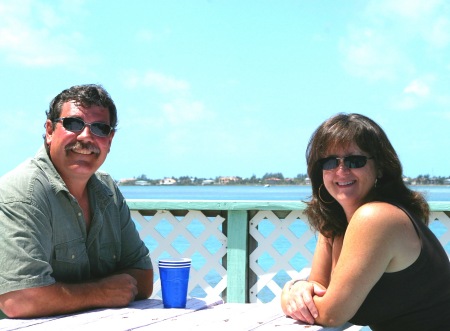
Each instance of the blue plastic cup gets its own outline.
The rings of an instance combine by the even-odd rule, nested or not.
[[[164,265],[159,265],[160,280],[161,284],[162,296],[164,308],[186,308],[187,295],[189,279],[190,265],[186,266],[186,265],[177,266],[177,265],[170,266]]]

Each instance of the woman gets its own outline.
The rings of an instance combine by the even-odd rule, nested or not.
[[[284,287],[281,300],[282,308],[286,315],[304,322],[335,326],[342,325],[347,321],[359,325],[369,325],[374,330],[450,330],[450,265],[448,256],[437,239],[428,228],[429,207],[422,195],[407,188],[402,180],[402,166],[395,151],[384,132],[374,121],[360,114],[339,114],[324,122],[313,134],[307,148],[308,173],[312,184],[312,198],[305,211],[312,227],[320,232],[308,281],[290,281]]]

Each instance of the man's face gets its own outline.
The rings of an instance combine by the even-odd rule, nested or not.
[[[52,122],[47,119],[46,126],[46,142],[49,146],[50,156],[55,167],[67,185],[74,180],[81,181],[86,181],[95,173],[105,160],[110,149],[114,134],[113,130],[108,137],[100,137],[92,134],[90,127],[86,125],[81,131],[73,132],[65,129],[61,121],[57,122],[54,131]],[[109,112],[107,108],[94,105],[86,108],[73,102],[66,102],[63,105],[60,117],[73,117],[78,118],[87,123],[100,122],[110,124]]]

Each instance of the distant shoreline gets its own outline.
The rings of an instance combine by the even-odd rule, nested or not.
[[[169,186],[173,185],[184,186],[204,186],[215,185],[246,186],[250,185],[253,186],[258,185],[267,187],[285,185],[283,186],[300,185],[311,185],[311,179],[305,174],[300,174],[293,178],[284,177],[282,173],[267,173],[261,178],[254,176],[248,178],[244,178],[237,176],[218,176],[213,179],[193,177],[189,176],[175,177],[165,177],[161,179],[151,179],[144,175],[132,178],[124,178],[116,181],[119,186],[152,186],[165,185]],[[426,185],[434,185],[438,186],[445,185],[450,185],[450,177],[430,177],[429,175],[421,176],[414,178],[403,176],[403,182],[407,185],[415,186]]]
[[[164,186],[162,187],[169,186],[231,186],[242,186],[263,187],[268,185],[265,184],[222,184],[218,183],[206,184],[202,185],[202,184],[149,184],[124,184],[118,183],[118,186]],[[450,184],[405,184],[408,186],[413,187],[417,186],[426,187],[437,187],[435,186],[444,187],[450,187]],[[286,187],[303,186],[301,187],[311,186],[311,184],[270,184],[268,187],[274,186],[279,187]]]

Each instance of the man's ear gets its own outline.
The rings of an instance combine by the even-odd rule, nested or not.
[[[54,123],[50,120],[48,120],[50,119],[46,120],[45,127],[46,134],[45,135],[45,141],[47,145],[50,145],[52,139],[53,133],[53,127]]]
[[[110,152],[113,138],[114,138],[115,130],[114,130],[110,133],[109,140],[109,146],[108,153]]]

